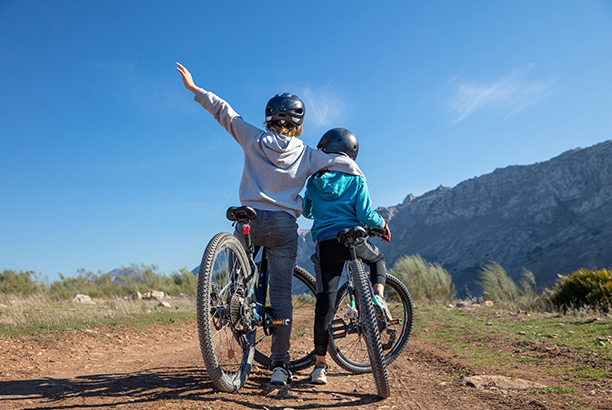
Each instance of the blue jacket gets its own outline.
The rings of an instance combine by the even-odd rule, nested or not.
[[[384,219],[371,208],[371,202],[365,179],[360,176],[351,175],[340,172],[318,172],[309,178],[304,203],[303,216],[315,220],[311,231],[313,240],[317,242],[334,236],[344,228],[360,225],[365,227],[380,228],[384,226]]]

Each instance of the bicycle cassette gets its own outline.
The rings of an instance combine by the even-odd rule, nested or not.
[[[245,331],[247,332],[253,329],[253,317],[252,310],[250,307],[250,298],[245,298],[238,293],[233,293],[230,303],[230,317],[233,328],[237,331]]]

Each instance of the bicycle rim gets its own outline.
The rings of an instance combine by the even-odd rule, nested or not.
[[[197,306],[197,317],[200,347],[208,373],[216,386],[223,391],[233,393],[240,389],[248,378],[254,355],[254,349],[253,345],[254,333],[246,334],[236,332],[231,323],[230,312],[230,303],[236,284],[235,280],[250,270],[246,254],[238,239],[229,233],[218,233],[209,243],[204,253],[198,277]]]
[[[409,292],[400,280],[387,273],[385,289],[385,296],[393,321],[389,323],[377,312],[377,322],[384,354],[385,363],[388,367],[402,352],[411,335],[413,324],[413,304]],[[328,351],[335,362],[344,369],[356,373],[368,373],[372,371],[364,335],[359,331],[358,323],[352,323],[344,317],[348,309],[348,282],[339,289],[336,304],[336,317],[342,318],[349,324],[350,330],[346,337],[333,340],[329,345]]]
[[[382,398],[386,398],[390,396],[390,389],[379,331],[376,317],[372,301],[373,296],[370,289],[369,280],[366,275],[363,265],[359,262],[351,261],[349,265],[349,271],[352,271],[355,286],[362,332],[364,334],[371,365],[372,371],[378,394]]]
[[[289,353],[291,358],[289,365],[290,371],[297,371],[313,365],[315,361],[314,348],[314,316],[316,300],[316,282],[312,275],[304,269],[296,265],[293,271],[293,295],[292,297],[293,309],[291,340]],[[256,340],[255,361],[267,367],[272,367],[272,362],[270,356],[270,347],[271,337],[264,334],[263,329],[258,329]],[[267,304],[269,307],[269,300]]]

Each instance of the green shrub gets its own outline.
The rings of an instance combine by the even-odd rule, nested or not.
[[[23,296],[46,293],[48,289],[46,285],[42,282],[35,271],[18,272],[11,270],[4,270],[0,275],[0,293],[7,294],[5,295],[11,294]]]
[[[572,308],[580,308],[586,306],[590,306],[608,311],[611,311],[612,301],[612,271],[606,269],[598,270],[593,270],[581,269],[568,276],[560,276],[560,279],[552,290],[550,298],[553,304],[563,311]]]
[[[56,300],[66,300],[77,294],[85,294],[93,298],[114,298],[134,295],[138,292],[145,293],[155,289],[174,296],[184,293],[194,296],[196,292],[197,284],[195,276],[184,267],[180,272],[173,272],[170,277],[159,272],[156,265],[143,265],[139,267],[134,265],[128,268],[121,269],[114,280],[110,274],[100,272],[96,274],[80,269],[77,277],[65,277],[60,274],[60,280],[52,283],[50,287],[52,297]]]
[[[129,268],[123,268],[114,281],[110,274],[101,272],[97,274],[80,269],[76,277],[66,277],[60,273],[60,280],[55,281],[50,285],[42,282],[35,272],[31,271],[21,272],[16,272],[12,270],[4,270],[0,275],[0,293],[6,297],[17,296],[44,295],[56,301],[67,300],[78,294],[85,294],[93,298],[114,298],[134,295],[137,292],[144,293],[154,290],[162,291],[173,297],[183,293],[195,296],[197,288],[197,280],[194,274],[185,268],[168,276],[159,272],[156,265],[143,265],[139,267],[134,265]]]
[[[456,291],[450,274],[437,263],[430,263],[426,261],[418,255],[403,257],[396,262],[390,273],[402,281],[407,287],[414,302],[422,304],[446,304],[454,301],[456,297]]]
[[[507,274],[504,268],[494,262],[490,262],[484,266],[482,270],[479,274],[479,279],[476,283],[482,290],[484,299],[497,302],[511,309],[538,310],[542,310],[542,301],[538,298],[535,287],[535,279],[532,273],[524,269],[518,286]]]
[[[118,295],[117,290],[113,286],[110,275],[101,272],[97,274],[80,269],[76,277],[65,277],[60,273],[60,281],[54,281],[50,286],[51,295],[56,300],[63,300],[71,298],[77,294],[85,294],[93,298],[116,296]]]
[[[504,268],[494,262],[490,262],[484,266],[482,270],[479,274],[479,279],[476,283],[482,290],[485,298],[493,301],[509,303],[515,303],[518,299],[520,290],[513,280],[508,276]]]
[[[191,296],[196,296],[197,290],[197,278],[192,272],[185,268],[183,268],[178,272],[173,272],[170,277],[172,282],[172,286],[167,289],[166,293],[170,295],[188,294]]]

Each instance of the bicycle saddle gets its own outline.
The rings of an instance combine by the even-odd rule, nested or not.
[[[252,208],[247,206],[243,206],[237,207],[234,206],[227,209],[226,215],[227,219],[231,221],[235,221],[241,224],[245,225],[249,224],[252,220],[256,219],[257,215],[256,211]]]
[[[367,236],[366,230],[361,226],[357,226],[350,228],[346,228],[342,230],[337,234],[337,238],[340,243],[344,243],[353,242],[360,238]]]

